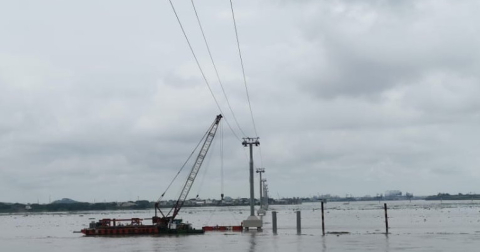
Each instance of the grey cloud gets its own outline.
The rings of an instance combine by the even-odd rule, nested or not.
[[[298,83],[322,97],[334,97],[340,95],[364,95],[375,94],[399,85],[407,84],[422,78],[430,71],[453,70],[465,75],[477,75],[475,70],[478,63],[478,36],[471,25],[472,10],[466,3],[439,4],[427,1],[408,4],[408,11],[398,11],[398,8],[385,8],[396,4],[391,1],[338,1],[334,3],[317,2],[308,6],[308,13],[299,25],[307,41],[312,40],[318,48],[312,48],[312,56],[306,58],[311,62],[327,62],[311,69],[310,72],[297,73]],[[314,51],[323,51],[321,56]],[[464,13],[460,19],[458,13]],[[314,57],[325,57],[320,59]]]
[[[255,150],[255,164],[265,166],[272,196],[299,196],[319,193],[373,195],[388,189],[408,190],[418,194],[430,194],[449,190],[475,192],[475,182],[480,176],[476,168],[479,148],[477,138],[480,121],[479,59],[476,2],[472,1],[241,1],[236,4],[240,37],[253,109],[263,151]],[[45,201],[50,194],[54,198],[69,197],[80,200],[132,200],[138,196],[152,200],[158,198],[212,121],[218,110],[196,67],[169,6],[161,2],[149,1],[139,4],[122,1],[63,3],[56,5],[49,1],[40,3],[31,2],[28,8],[18,3],[0,3],[0,32],[7,35],[0,44],[0,190],[10,193],[0,195],[0,201]],[[196,3],[230,101],[240,124],[248,136],[254,136],[234,38],[228,3],[212,1]],[[248,164],[244,149],[225,124],[225,194],[235,197],[248,195]],[[226,117],[239,135],[216,80],[188,2],[178,2],[178,10],[209,81]],[[193,191],[201,190],[204,197],[219,197],[220,177],[217,144],[202,189],[198,183]],[[136,183],[134,190],[125,188],[125,183]]]

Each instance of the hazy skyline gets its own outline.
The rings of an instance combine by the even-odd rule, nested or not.
[[[420,195],[480,192],[480,154],[480,33],[477,1],[407,0],[348,1],[344,0],[326,1],[249,0],[233,1],[251,101],[261,145],[261,154],[255,149],[255,167],[265,167],[271,197],[309,196],[327,194],[363,196],[395,189]],[[0,1],[0,202],[45,202],[66,197],[81,201],[121,201],[141,199],[157,200],[219,112],[189,50],[168,1],[127,1],[123,0],[85,1],[20,1]],[[236,44],[229,1],[208,0],[195,3],[230,103],[246,136],[254,137]],[[249,196],[247,151],[224,124],[224,194],[235,198]],[[242,137],[235,125],[213,71],[190,1],[173,1],[213,91],[234,130]],[[219,198],[221,191],[219,143],[215,143],[190,193],[190,197]],[[190,167],[186,168],[166,198],[176,197]],[[255,173],[255,194],[258,198],[258,177]]]

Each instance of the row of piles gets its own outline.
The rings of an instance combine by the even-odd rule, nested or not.
[[[272,225],[273,233],[277,235],[277,213],[276,211],[272,211]],[[324,202],[321,202],[321,209],[322,229],[322,234],[325,235],[325,226],[324,207]],[[301,211],[297,211],[296,213],[297,221],[297,234],[301,234]],[[385,232],[388,236],[388,228],[389,230],[388,223],[387,204],[385,203],[384,202],[385,222],[386,232]]]

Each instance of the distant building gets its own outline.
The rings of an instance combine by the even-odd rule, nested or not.
[[[402,192],[398,190],[389,190],[385,192],[385,196],[386,198],[390,198],[401,197],[402,196]]]

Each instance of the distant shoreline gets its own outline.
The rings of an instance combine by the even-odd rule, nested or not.
[[[437,195],[433,196],[429,196],[424,199],[427,200],[480,200],[480,195],[478,194],[462,194],[460,193],[456,195],[451,195],[447,193],[440,193]]]
[[[118,203],[116,202],[89,203],[72,201],[67,203],[33,204],[11,203],[0,203],[0,213],[6,214],[27,213],[58,212],[100,211],[111,211],[134,210],[143,210],[154,209],[154,202],[150,202],[145,200]],[[296,205],[304,203],[337,202],[354,202],[377,201],[407,201],[405,200],[447,201],[480,200],[480,194],[465,194],[452,195],[444,193],[439,193],[438,195],[422,197],[417,197],[407,198],[403,197],[391,198],[341,198],[314,199],[308,198],[292,198],[277,200],[269,199],[269,205]],[[249,206],[248,202],[243,201],[239,203],[220,204],[219,202],[211,203],[188,202],[184,207],[194,207],[231,206]],[[171,208],[174,204],[163,204],[160,208]]]

